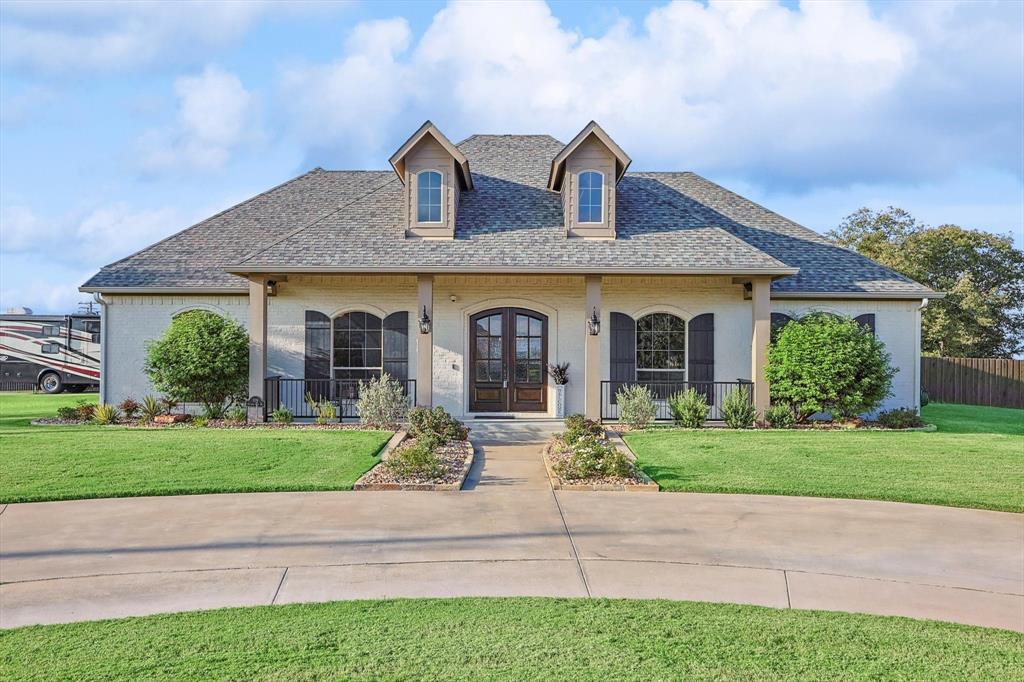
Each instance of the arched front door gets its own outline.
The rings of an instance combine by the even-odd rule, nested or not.
[[[547,317],[537,312],[518,308],[498,308],[477,313],[470,318],[470,412],[546,412]]]

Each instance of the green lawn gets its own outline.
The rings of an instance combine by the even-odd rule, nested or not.
[[[0,503],[89,498],[229,492],[345,490],[378,461],[378,453],[391,435],[386,431],[230,430],[191,428],[153,429],[89,426],[29,426],[29,419],[54,415],[57,407],[84,399],[96,401],[96,395],[35,395],[23,393],[0,393]]]
[[[937,425],[938,432],[824,431],[730,431],[715,429],[692,431],[665,429],[628,434],[624,437],[636,454],[640,467],[668,491],[772,494],[890,500],[1022,512],[1024,508],[1024,410],[941,404],[924,407],[924,421]]]
[[[342,602],[221,610],[52,626],[36,626],[0,632],[0,677],[6,680],[181,679],[288,680],[336,679],[399,680],[441,679],[512,680],[804,679],[809,680],[900,679],[1016,679],[1024,665],[1024,636],[1007,631],[909,619],[833,613],[779,610],[750,606],[656,601],[522,599],[457,599]]]

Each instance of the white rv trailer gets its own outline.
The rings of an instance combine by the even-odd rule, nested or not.
[[[98,315],[44,315],[4,314],[0,317],[0,390],[39,389],[47,393],[79,392],[99,386],[100,370],[100,319]]]

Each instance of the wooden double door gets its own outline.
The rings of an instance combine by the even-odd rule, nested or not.
[[[470,410],[474,412],[543,412],[547,410],[546,369],[547,364],[548,320],[546,316],[534,311],[518,308],[496,308],[477,313],[470,318]]]

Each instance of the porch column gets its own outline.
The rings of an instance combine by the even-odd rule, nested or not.
[[[266,401],[264,392],[267,369],[267,281],[265,277],[254,277],[249,279],[249,385],[248,392],[250,397],[257,396]],[[248,421],[263,421],[263,408],[248,407]]]
[[[422,333],[417,322],[416,326],[417,341],[416,374],[416,406],[431,407],[432,403],[432,333],[435,322],[432,306],[433,298],[433,275],[419,275],[417,279],[418,289],[418,299],[416,313],[416,321],[423,315],[424,309],[431,320],[429,333]]]
[[[771,329],[770,320],[770,295],[771,277],[755,277],[752,281],[752,308],[753,320],[752,343],[752,359],[753,403],[757,412],[757,422],[763,424],[765,414],[770,404],[769,387],[765,374]]]
[[[590,335],[588,321],[596,309],[599,320],[601,315],[601,299],[602,279],[601,275],[589,275],[585,277],[586,295],[586,300],[583,323],[579,331],[585,335],[585,370],[584,374],[585,394],[585,415],[588,419],[601,420],[601,354],[600,335]]]

